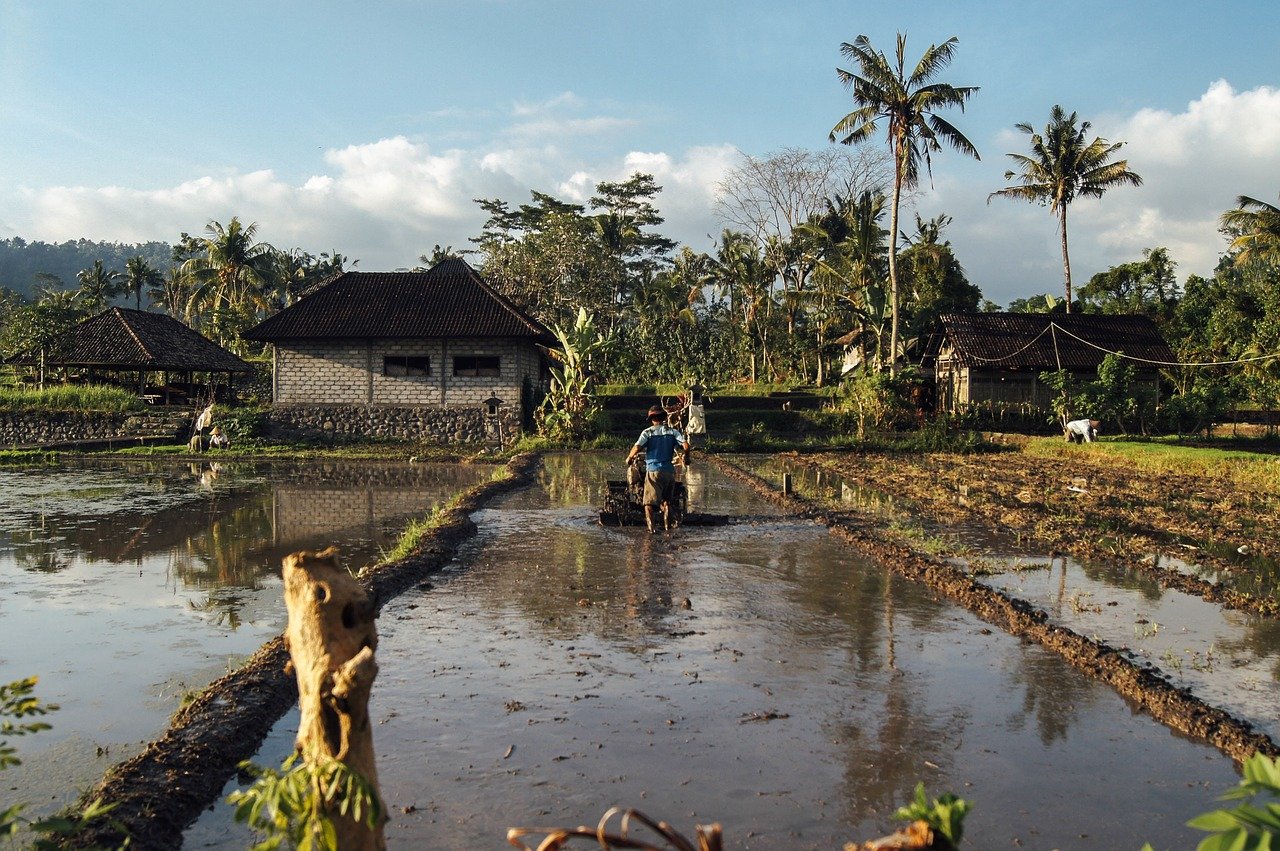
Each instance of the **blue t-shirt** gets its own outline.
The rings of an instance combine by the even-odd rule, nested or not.
[[[643,430],[635,444],[645,450],[647,472],[666,471],[674,472],[673,456],[677,445],[683,446],[687,443],[681,432],[666,425],[655,425]]]

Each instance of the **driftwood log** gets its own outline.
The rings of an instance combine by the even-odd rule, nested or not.
[[[382,809],[368,708],[371,687],[377,673],[375,607],[360,584],[339,565],[335,547],[319,552],[296,552],[285,557],[283,564],[284,595],[288,613],[285,641],[298,683],[300,718],[296,747],[306,763],[316,766],[335,759],[363,778]],[[383,832],[384,814],[379,814],[374,827],[338,812],[336,805],[329,808],[337,833],[338,847],[346,851],[380,851],[386,847]]]

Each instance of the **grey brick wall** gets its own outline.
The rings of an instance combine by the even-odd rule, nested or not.
[[[541,353],[531,343],[502,340],[376,340],[278,344],[275,351],[274,405],[291,410],[274,418],[276,435],[330,437],[365,434],[379,436],[464,440],[483,439],[484,420],[473,423],[471,411],[478,411],[490,396],[502,400],[503,421],[521,422],[521,390],[526,378],[534,388],[546,389]],[[499,376],[454,375],[455,357],[487,356],[499,358]],[[411,357],[428,358],[430,374],[422,376],[391,376],[383,374],[385,357]],[[389,408],[429,408],[456,412],[443,419],[388,415]],[[340,413],[311,416],[293,410],[305,406],[323,407]],[[345,409],[377,410],[374,415],[356,415]]]

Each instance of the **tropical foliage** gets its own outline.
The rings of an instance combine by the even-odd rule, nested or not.
[[[99,800],[92,802],[78,813],[31,820],[23,817],[27,804],[20,803],[4,806],[0,802],[0,838],[11,838],[27,830],[26,846],[34,851],[50,851],[70,846],[69,839],[92,822],[106,817],[113,807]],[[42,702],[34,693],[37,677],[30,677],[0,685],[0,736],[7,737],[0,740],[0,771],[21,764],[16,748],[9,744],[8,737],[18,737],[35,734],[52,728],[47,722],[32,719],[43,717],[60,709],[57,705]]]
[[[1042,134],[1027,123],[1018,123],[1015,128],[1029,136],[1030,154],[1008,153],[1018,167],[1005,173],[1005,180],[1019,180],[1017,184],[993,192],[989,197],[1008,197],[1047,205],[1058,220],[1065,282],[1066,311],[1071,312],[1073,296],[1067,232],[1067,212],[1071,203],[1079,197],[1100,197],[1110,188],[1121,185],[1140,186],[1142,178],[1129,169],[1127,160],[1112,159],[1124,143],[1110,143],[1098,136],[1086,143],[1086,138],[1091,125],[1087,120],[1078,124],[1077,113],[1068,116],[1059,104],[1051,109],[1050,121]]]
[[[687,385],[694,375],[707,384],[832,385],[869,372],[895,372],[915,356],[943,313],[998,309],[969,278],[946,233],[953,219],[940,211],[902,210],[944,146],[976,158],[976,148],[942,113],[965,106],[979,89],[940,80],[956,54],[956,38],[930,45],[912,65],[903,35],[887,56],[862,35],[840,48],[851,67],[837,71],[854,104],[828,135],[842,145],[740,156],[716,187],[715,208],[724,227],[703,246],[679,245],[662,233],[661,186],[651,173],[598,183],[569,201],[535,190],[524,203],[498,197],[476,200],[486,219],[466,249],[437,244],[418,257],[423,267],[462,255],[515,304],[571,338],[585,314],[599,339],[584,375],[557,360],[558,392],[580,403],[590,382]],[[1118,154],[1123,144],[1091,136],[1089,123],[1055,105],[1043,130],[1018,123],[1030,144],[1004,177],[1013,183],[990,194],[1046,205],[1059,223],[1065,294],[1027,293],[1008,304],[1009,311],[1145,314],[1156,322],[1187,367],[1167,367],[1158,410],[1115,411],[1119,421],[1140,429],[1157,416],[1180,430],[1204,428],[1229,405],[1280,406],[1280,207],[1247,194],[1219,219],[1225,249],[1214,275],[1178,281],[1176,261],[1164,247],[1147,248],[1141,258],[1092,272],[1085,286],[1075,289],[1068,245],[1068,211],[1073,201],[1143,181]],[[326,278],[357,264],[338,250],[277,249],[260,237],[258,224],[236,218],[208,222],[201,236],[182,233],[173,246],[69,242],[57,246],[0,239],[0,351],[44,354],[68,326],[115,302],[164,311],[243,355],[257,354],[240,336],[245,328],[292,303]],[[850,406],[877,382],[861,378],[844,396]],[[578,429],[550,419],[543,427]]]
[[[943,142],[962,153],[979,159],[977,149],[959,130],[937,113],[943,109],[963,106],[979,89],[971,86],[959,87],[933,80],[950,64],[959,41],[954,36],[941,44],[930,45],[912,69],[906,67],[906,38],[899,32],[895,61],[889,60],[883,52],[875,50],[865,34],[841,46],[842,55],[857,62],[858,72],[836,69],[842,82],[850,89],[856,108],[837,122],[830,134],[830,140],[850,144],[870,139],[884,125],[894,166],[888,261],[891,317],[890,360],[895,365],[900,355],[900,285],[897,264],[897,246],[899,213],[902,191],[918,185],[921,166],[931,175],[932,154],[941,151]]]

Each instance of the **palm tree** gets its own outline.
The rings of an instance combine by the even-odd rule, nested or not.
[[[95,260],[93,266],[77,273],[77,279],[80,283],[80,292],[83,296],[85,309],[89,311],[95,310],[107,304],[110,299],[121,293],[121,274],[116,270],[107,270],[101,260]]]
[[[991,193],[987,199],[998,196],[1015,198],[1048,205],[1051,213],[1058,217],[1065,280],[1066,310],[1070,312],[1072,300],[1072,281],[1068,249],[1067,208],[1079,196],[1100,198],[1108,188],[1119,185],[1141,186],[1143,178],[1129,169],[1127,160],[1111,160],[1124,143],[1110,143],[1098,136],[1086,144],[1085,138],[1091,126],[1087,121],[1077,124],[1077,113],[1067,116],[1060,105],[1054,105],[1043,136],[1025,122],[1015,127],[1030,136],[1031,155],[1008,153],[1018,165],[1018,169],[1005,172],[1005,180],[1020,179],[1020,183]]]
[[[182,271],[194,284],[192,295],[193,303],[201,308],[211,304],[214,324],[224,324],[227,320],[243,322],[252,321],[258,311],[269,308],[268,295],[275,289],[274,283],[277,270],[275,250],[269,244],[255,242],[257,222],[244,227],[236,216],[225,226],[213,220],[205,227],[209,236],[192,240],[199,254],[183,263]],[[237,329],[227,328],[228,336],[233,337]]]
[[[930,45],[910,73],[905,66],[905,34],[897,34],[896,64],[891,64],[882,51],[875,51],[865,34],[841,46],[841,54],[858,62],[859,73],[836,69],[841,81],[851,90],[856,108],[835,125],[828,138],[847,144],[864,141],[877,132],[881,119],[886,123],[887,139],[894,162],[894,183],[891,208],[889,270],[892,315],[890,357],[891,370],[896,371],[899,331],[899,295],[896,257],[901,190],[917,186],[921,162],[931,176],[931,154],[942,150],[942,142],[975,159],[981,159],[973,143],[935,111],[953,106],[961,109],[979,87],[958,87],[931,80],[951,63],[958,40],[955,36],[940,45]]]
[[[1234,262],[1241,264],[1260,262],[1280,263],[1280,208],[1260,200],[1246,196],[1239,196],[1236,203],[1238,208],[1224,213],[1221,218],[1221,224],[1224,230],[1233,237],[1230,247],[1239,251]]]
[[[132,293],[135,298],[135,308],[140,310],[141,297],[144,289],[151,290],[158,287],[163,283],[164,277],[162,273],[153,267],[141,256],[135,256],[126,262],[125,271],[125,278],[122,289],[123,293],[128,294]]]

